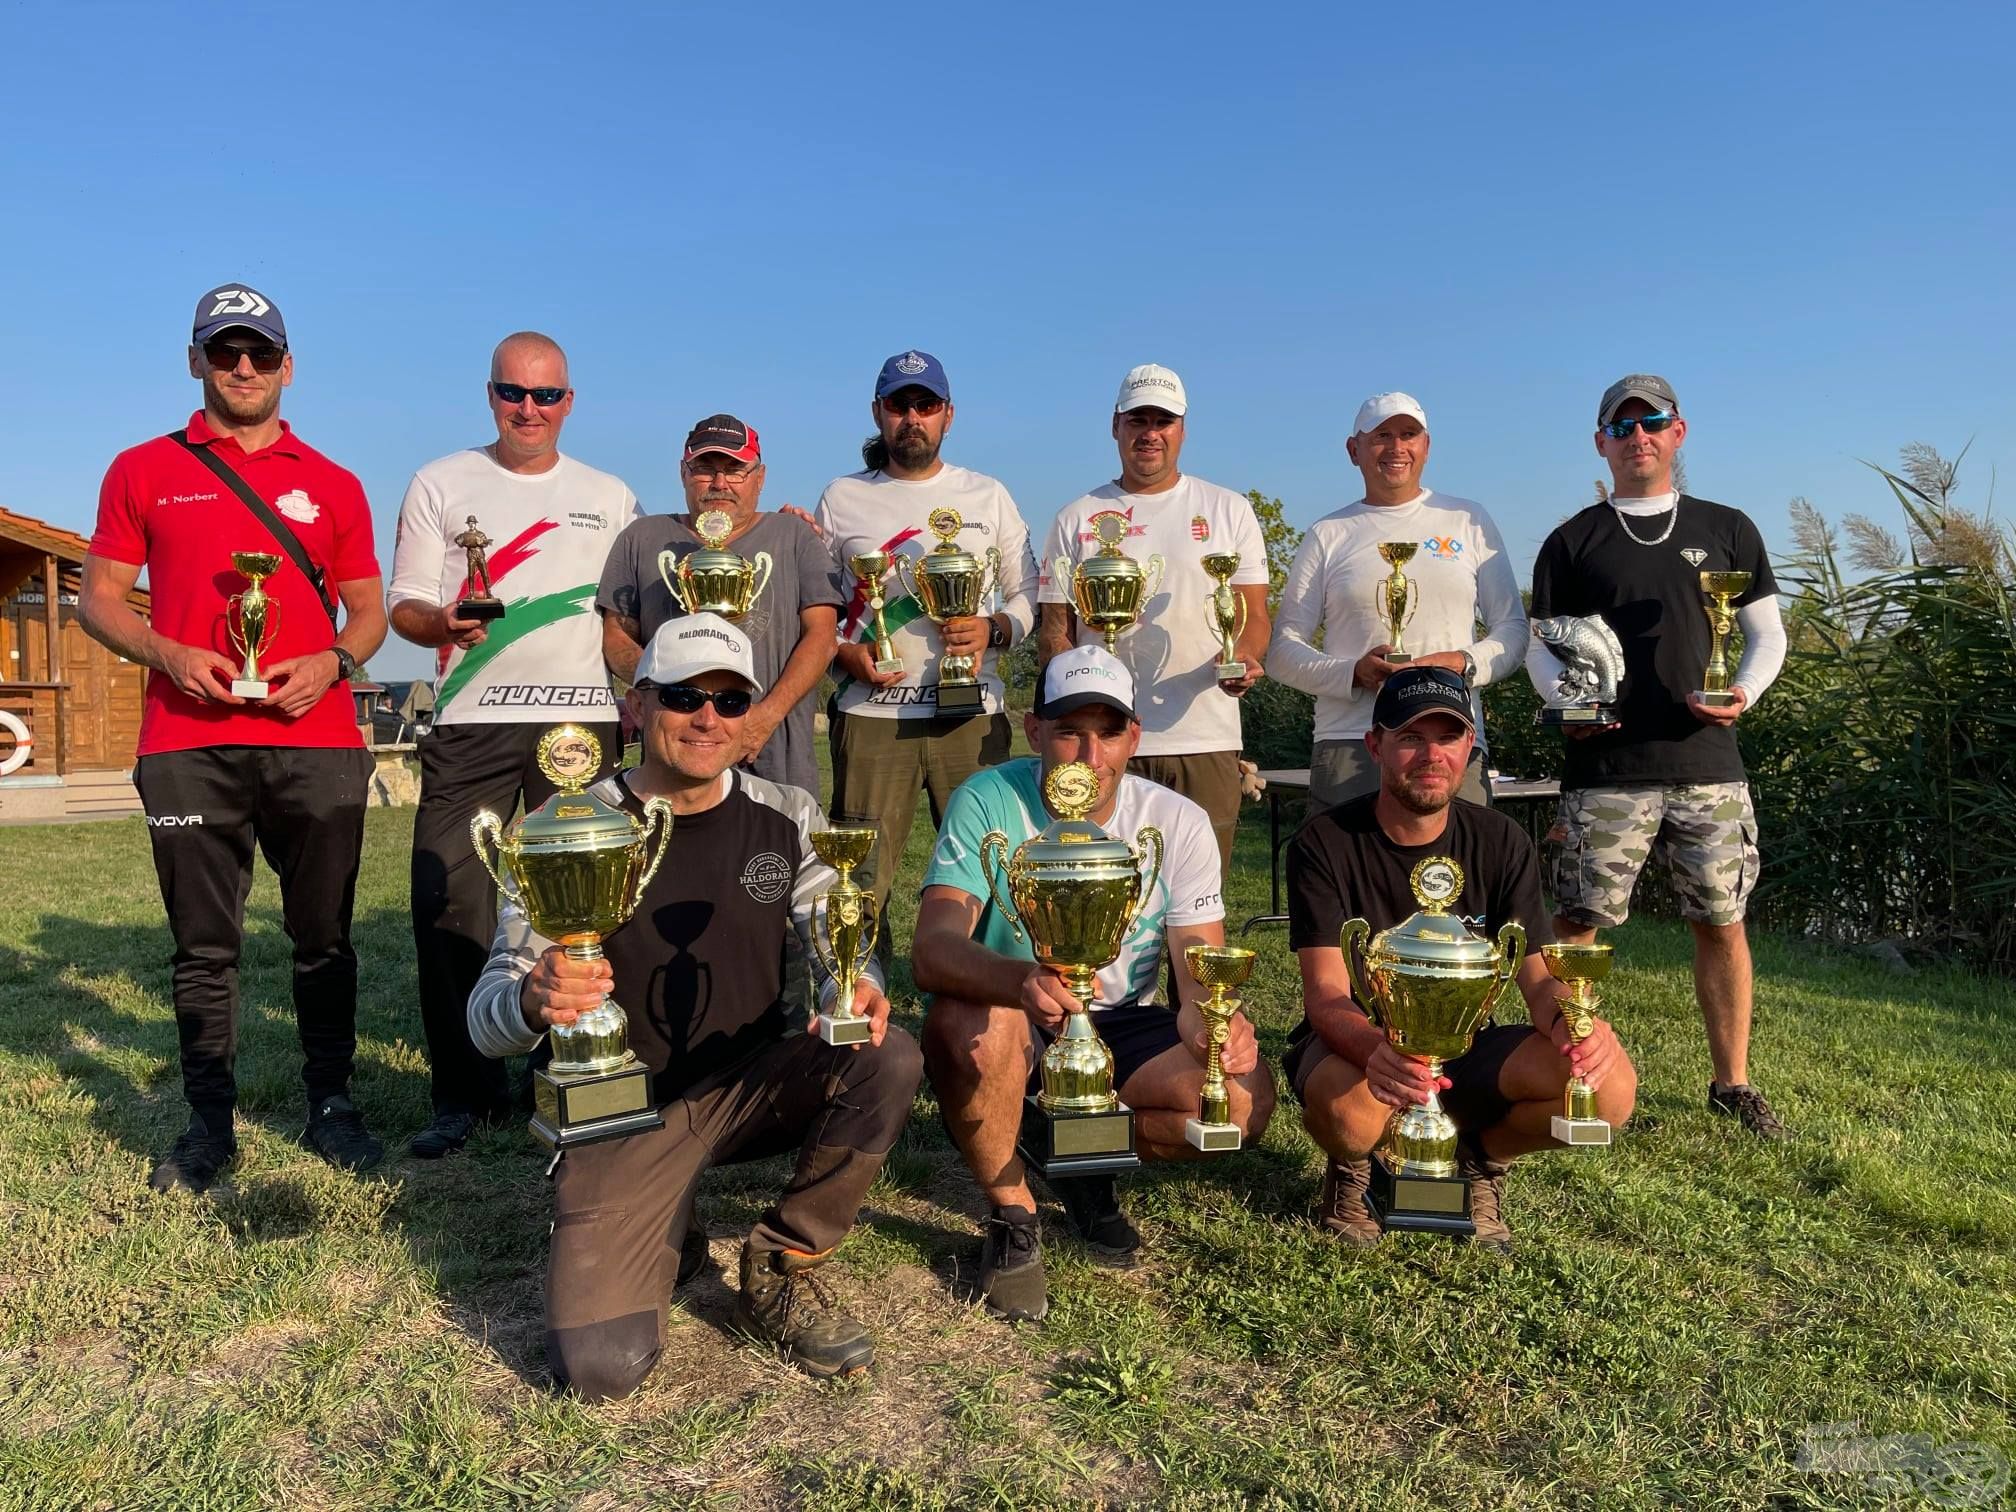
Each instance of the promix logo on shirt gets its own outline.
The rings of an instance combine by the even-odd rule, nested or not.
[[[1424,540],[1423,545],[1432,559],[1446,561],[1452,561],[1460,557],[1464,550],[1463,541],[1453,536],[1430,536]]]
[[[793,878],[792,868],[780,854],[766,851],[755,856],[746,863],[738,879],[752,898],[759,902],[774,902],[783,897]]]

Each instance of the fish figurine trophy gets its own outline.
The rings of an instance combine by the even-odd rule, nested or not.
[[[1247,602],[1232,586],[1229,579],[1238,569],[1241,557],[1235,552],[1207,553],[1201,560],[1205,571],[1214,579],[1214,586],[1207,604],[1209,623],[1219,643],[1220,655],[1213,674],[1218,682],[1235,681],[1244,677],[1247,671],[1246,662],[1237,655],[1236,644],[1247,623]]]
[[[956,541],[964,520],[956,509],[942,507],[932,511],[926,523],[939,540],[938,547],[919,558],[898,557],[898,578],[930,619],[942,629],[945,619],[977,615],[992,583],[999,584],[1000,549],[989,546],[982,558],[957,546]],[[977,712],[983,708],[983,688],[976,675],[979,657],[947,653],[941,656],[935,702],[940,713],[963,715]]]
[[[1618,696],[1624,672],[1623,649],[1613,629],[1599,615],[1583,618],[1564,616],[1533,620],[1532,632],[1564,666],[1555,688],[1535,715],[1535,722],[1542,726],[1579,725],[1603,726],[1619,723]]]
[[[251,701],[264,700],[271,686],[263,677],[258,659],[271,648],[277,629],[280,605],[265,592],[264,581],[278,571],[282,560],[277,552],[239,551],[230,553],[234,570],[249,581],[245,591],[229,596],[226,607],[226,631],[234,647],[242,653],[245,662],[231,685],[232,696]]]
[[[1226,992],[1243,984],[1253,969],[1257,952],[1240,947],[1193,944],[1186,947],[1185,964],[1194,980],[1209,990],[1209,996],[1197,1005],[1208,1029],[1206,1070],[1200,1098],[1200,1116],[1186,1120],[1185,1134],[1188,1144],[1203,1152],[1230,1151],[1241,1148],[1242,1136],[1239,1127],[1232,1122],[1221,1057],[1233,1017],[1241,1005],[1238,999],[1226,997]]]
[[[1158,591],[1166,563],[1159,553],[1150,554],[1146,566],[1121,552],[1129,526],[1127,515],[1112,509],[1092,515],[1090,522],[1101,549],[1074,567],[1069,558],[1060,555],[1053,564],[1054,577],[1082,622],[1104,636],[1108,651],[1116,650],[1119,636],[1138,622],[1148,600]]]
[[[1377,548],[1378,554],[1392,569],[1390,575],[1380,581],[1375,587],[1375,613],[1386,630],[1389,649],[1382,659],[1396,665],[1411,663],[1414,658],[1404,647],[1404,633],[1419,605],[1419,585],[1405,575],[1403,568],[1417,552],[1419,542],[1409,541],[1382,541]]]
[[[872,628],[874,652],[874,670],[879,673],[902,672],[906,666],[891,643],[884,617],[885,603],[884,586],[893,561],[890,551],[879,550],[851,555],[848,564],[864,597]]]
[[[1132,1111],[1120,1102],[1113,1088],[1114,1057],[1093,1026],[1090,1012],[1098,972],[1117,957],[1143,906],[1153,895],[1163,861],[1163,837],[1155,827],[1144,827],[1137,837],[1140,851],[1085,819],[1098,800],[1098,777],[1089,764],[1071,763],[1054,769],[1044,782],[1046,804],[1058,818],[1009,854],[1009,837],[997,829],[982,838],[981,860],[994,904],[1002,910],[1017,939],[1029,938],[1036,961],[1060,972],[1077,1003],[1039,1064],[1041,1091],[1026,1098],[1017,1147],[1026,1161],[1047,1178],[1121,1171],[1138,1165]],[[1141,852],[1152,861],[1144,882]]]
[[[770,580],[773,564],[768,552],[759,552],[752,561],[726,549],[725,543],[734,530],[731,516],[724,510],[709,510],[698,515],[692,530],[705,544],[682,558],[669,549],[660,552],[657,561],[659,573],[675,601],[689,614],[714,613],[735,624],[743,620]]]
[[[1594,985],[1610,974],[1614,948],[1607,944],[1574,944],[1552,943],[1542,946],[1542,957],[1550,975],[1569,989],[1569,996],[1558,1001],[1571,1044],[1580,1044],[1593,1030],[1594,1011],[1601,1001]],[[1551,1119],[1551,1131],[1557,1142],[1572,1146],[1608,1146],[1612,1141],[1612,1126],[1596,1114],[1594,1089],[1572,1074],[1564,1091],[1564,1111]]]
[[[1367,920],[1355,918],[1345,922],[1339,937],[1355,995],[1396,1051],[1423,1063],[1431,1078],[1440,1078],[1443,1063],[1464,1055],[1525,959],[1525,931],[1510,920],[1499,929],[1496,945],[1477,935],[1450,911],[1463,891],[1463,872],[1452,858],[1431,856],[1414,867],[1409,885],[1421,909],[1401,923],[1374,935]],[[1432,1091],[1427,1102],[1395,1112],[1373,1157],[1367,1204],[1383,1231],[1412,1230],[1459,1236],[1474,1234],[1469,1180],[1459,1174],[1456,1161],[1458,1128]]]
[[[817,1034],[828,1045],[852,1045],[872,1039],[872,1021],[854,1011],[855,986],[874,950],[878,928],[874,895],[853,882],[851,869],[866,862],[878,833],[874,828],[831,828],[810,834],[811,845],[818,859],[838,872],[838,881],[815,902],[812,933],[815,952],[836,985],[836,994],[830,1009],[817,1015]]]
[[[1708,602],[1705,606],[1711,627],[1711,649],[1699,695],[1704,706],[1726,708],[1737,704],[1738,695],[1730,690],[1727,646],[1735,624],[1734,599],[1749,589],[1754,574],[1746,571],[1702,571],[1699,575],[1701,589]]]
[[[542,737],[535,755],[540,770],[559,790],[508,830],[489,810],[475,816],[470,831],[475,851],[502,891],[515,900],[535,932],[563,946],[569,958],[585,962],[603,958],[602,941],[631,918],[668,848],[673,813],[663,797],[647,800],[643,823],[585,789],[601,766],[600,740],[581,726],[561,725]],[[535,1072],[533,1135],[559,1155],[567,1148],[661,1127],[648,1070],[627,1047],[627,1015],[607,997],[596,1007],[548,1031],[554,1058]]]
[[[488,570],[486,550],[494,542],[479,528],[476,515],[468,515],[466,519],[466,529],[455,538],[454,544],[465,552],[466,563],[464,592],[454,610],[456,617],[465,620],[492,621],[506,615],[505,604],[495,595]]]

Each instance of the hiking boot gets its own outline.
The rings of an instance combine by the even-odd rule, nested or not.
[[[989,1313],[1011,1322],[1042,1321],[1048,1311],[1047,1284],[1034,1211],[1019,1207],[995,1208],[986,1223],[978,1284]]]
[[[735,1310],[735,1323],[745,1332],[773,1346],[782,1358],[818,1377],[855,1374],[867,1369],[873,1362],[873,1342],[864,1326],[844,1313],[836,1296],[817,1278],[815,1267],[824,1259],[777,1251],[758,1252],[745,1240],[740,1260],[740,1288]]]
[[[333,1094],[323,1098],[311,1107],[309,1119],[299,1142],[332,1165],[345,1170],[356,1171],[375,1166],[383,1158],[383,1145],[369,1132],[347,1094]]]
[[[1052,1179],[1050,1185],[1063,1207],[1071,1228],[1096,1254],[1110,1261],[1130,1262],[1142,1244],[1140,1233],[1119,1207],[1115,1179],[1111,1174]]]
[[[154,1166],[148,1184],[154,1192],[165,1193],[179,1189],[198,1194],[207,1191],[224,1171],[234,1163],[238,1154],[235,1138],[229,1134],[213,1135],[199,1123],[194,1122],[177,1139],[169,1154]]]
[[[1348,1247],[1367,1248],[1377,1244],[1383,1233],[1367,1206],[1366,1199],[1370,1178],[1370,1157],[1361,1157],[1353,1161],[1328,1160],[1319,1195],[1317,1218],[1319,1225]]]
[[[1502,1215],[1503,1181],[1509,1169],[1509,1163],[1488,1160],[1475,1140],[1465,1137],[1459,1144],[1458,1173],[1471,1181],[1471,1217],[1475,1230],[1470,1242],[1499,1253],[1509,1254],[1513,1247],[1513,1236]]]
[[[1736,1117],[1745,1129],[1763,1139],[1780,1140],[1789,1137],[1789,1132],[1776,1115],[1761,1092],[1746,1083],[1726,1087],[1711,1081],[1708,1091],[1707,1104],[1711,1112]]]

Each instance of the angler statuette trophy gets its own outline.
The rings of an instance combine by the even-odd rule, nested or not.
[[[466,519],[466,529],[455,537],[454,544],[465,552],[465,586],[463,596],[454,609],[456,617],[464,620],[491,621],[505,616],[506,606],[494,593],[487,562],[487,548],[494,542],[479,528],[476,515],[468,515]]]

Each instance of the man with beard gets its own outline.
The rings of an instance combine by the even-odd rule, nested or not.
[[[1310,819],[1288,849],[1291,939],[1302,973],[1306,1017],[1292,1036],[1282,1067],[1312,1137],[1328,1158],[1318,1210],[1319,1223],[1347,1246],[1372,1246],[1381,1233],[1365,1204],[1372,1151],[1394,1113],[1440,1089],[1442,1105],[1459,1126],[1458,1171],[1471,1180],[1475,1242],[1503,1252],[1512,1246],[1502,1207],[1502,1179],[1515,1156],[1554,1145],[1550,1127],[1571,1073],[1596,1089],[1597,1116],[1620,1128],[1634,1106],[1636,1074],[1608,1022],[1597,1020],[1593,1034],[1572,1046],[1557,1002],[1563,991],[1547,972],[1541,950],[1550,937],[1534,847],[1515,820],[1455,796],[1475,738],[1470,690],[1460,673],[1437,667],[1403,667],[1386,680],[1376,698],[1366,746],[1380,773],[1380,788]],[[1490,937],[1509,919],[1526,928],[1528,952],[1515,980],[1526,1001],[1531,1025],[1491,1024],[1433,1085],[1422,1063],[1396,1052],[1353,996],[1339,935],[1346,918],[1364,917],[1376,933],[1407,920],[1418,908],[1408,880],[1414,867],[1432,857],[1449,857],[1462,869],[1463,889],[1449,906],[1473,932]]]
[[[865,596],[854,583],[834,667],[839,684],[831,710],[832,822],[878,828],[879,843],[859,878],[884,907],[903,856],[920,790],[928,791],[934,828],[941,823],[954,790],[977,770],[1008,759],[1011,739],[997,657],[1028,634],[1033,624],[1036,573],[1026,526],[1006,488],[995,479],[945,462],[939,452],[955,415],[944,367],[930,354],[912,350],[889,357],[879,373],[870,411],[878,432],[864,450],[865,469],[830,481],[815,510],[819,529],[843,568],[857,553],[882,552],[917,559],[938,546],[927,522],[938,509],[956,510],[961,522],[955,544],[981,557],[992,546],[1000,553],[1000,579],[995,612],[931,622],[890,573],[884,619],[902,669],[877,672],[873,620]],[[941,714],[935,704],[940,660],[947,654],[976,657],[983,704],[975,713]],[[885,926],[877,949],[886,961],[891,944]]]
[[[348,685],[358,666],[378,649],[386,630],[369,507],[358,479],[300,440],[278,412],[295,367],[282,315],[267,297],[240,283],[209,291],[197,305],[187,363],[204,401],[184,427],[119,454],[106,474],[82,580],[79,616],[93,638],[149,670],[134,778],[148,816],[153,857],[175,946],[172,979],[189,1125],[149,1178],[154,1190],[203,1192],[234,1162],[239,962],[255,846],[277,873],[293,961],[293,1003],[302,1046],[308,1112],[302,1142],[334,1166],[361,1170],[383,1157],[348,1094],[354,1066],[357,967],[350,932],[371,760],[363,748]],[[264,586],[273,606],[259,663],[267,693],[233,692],[239,674],[226,599],[247,589],[233,554],[269,553],[279,564]],[[143,619],[127,601],[144,567],[150,580],[151,618]],[[343,603],[341,627],[326,584]]]

